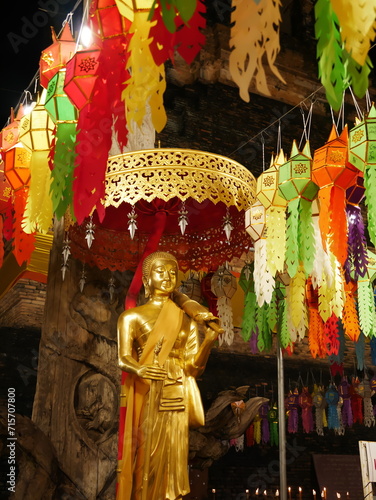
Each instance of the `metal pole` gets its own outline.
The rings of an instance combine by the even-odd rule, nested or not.
[[[278,393],[278,411],[279,433],[279,452],[280,474],[280,500],[287,500],[287,486],[286,463],[286,424],[285,413],[284,378],[283,359],[282,350],[278,340],[277,343],[277,359]]]

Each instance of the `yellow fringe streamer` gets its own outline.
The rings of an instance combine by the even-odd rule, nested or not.
[[[275,207],[271,206],[267,211],[266,223],[267,225],[267,265],[270,272],[273,276],[278,272],[283,272],[284,268],[284,262],[286,243],[286,216],[284,207]]]
[[[27,202],[22,223],[22,227],[25,233],[31,234],[37,230],[41,233],[45,233],[51,228],[53,215],[52,201],[50,196],[51,178],[51,172],[48,165],[48,159],[49,151],[32,151],[30,166],[31,175],[30,188],[29,187]]]
[[[369,0],[365,1],[355,0],[331,0],[332,7],[339,20],[341,37],[345,45],[346,50],[359,65],[364,66],[366,58],[372,42],[375,38],[376,16],[376,0]]]
[[[166,124],[167,118],[163,103],[163,96],[166,86],[164,65],[156,66],[149,47],[150,43],[149,34],[151,23],[147,21],[148,16],[148,12],[134,12],[134,19],[129,32],[133,34],[129,46],[130,55],[128,60],[127,67],[130,71],[131,77],[126,83],[126,87],[122,93],[122,98],[125,102],[127,113],[127,121],[130,127],[133,120],[141,127],[146,111],[146,106],[150,104],[153,125],[157,132],[160,132]]]
[[[230,53],[229,67],[232,78],[239,88],[240,98],[249,103],[249,86],[254,76],[257,89],[266,95],[270,95],[263,66],[262,60],[265,53],[271,70],[281,81],[285,82],[275,65],[275,61],[280,49],[279,34],[278,26],[281,20],[280,11],[281,1],[277,0],[272,2],[268,0],[253,1],[233,0],[232,5],[234,9],[231,15],[231,20],[234,24],[231,31],[230,47],[234,50]]]

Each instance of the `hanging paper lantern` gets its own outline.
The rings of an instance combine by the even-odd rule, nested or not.
[[[266,222],[266,213],[264,205],[258,200],[245,212],[245,227],[246,231],[251,237],[254,241],[258,241],[263,236],[265,228]]]
[[[351,404],[351,398],[350,385],[345,375],[342,379],[338,389],[339,393],[343,400],[342,407],[342,422],[344,426],[351,427],[353,423],[353,416]]]
[[[211,292],[218,298],[217,303],[218,316],[220,319],[224,334],[219,336],[219,340],[220,346],[224,341],[229,345],[233,343],[234,330],[232,314],[231,298],[235,294],[237,287],[236,278],[228,269],[227,265],[223,266],[220,266],[216,272],[213,275],[211,279]]]
[[[9,182],[6,177],[4,173],[4,163],[0,158],[0,267],[2,266],[4,253],[3,236],[7,240],[11,239],[12,224],[11,205],[12,207],[11,200],[12,190]]]
[[[364,172],[368,165],[376,165],[376,109],[373,103],[369,111],[364,117],[361,122],[357,117],[355,120],[355,126],[349,131],[349,161],[361,171]]]
[[[50,149],[55,126],[51,118],[47,112],[44,105],[46,96],[46,90],[44,90],[37,104],[30,113],[21,118],[19,130],[19,140],[30,152],[39,151],[45,151]]]
[[[275,403],[269,408],[268,414],[268,418],[270,429],[270,444],[273,446],[278,446],[279,442],[278,423],[278,409]]]
[[[337,410],[337,406],[339,402],[339,394],[334,384],[332,382],[325,394],[325,398],[328,404],[328,429],[339,429],[340,423]]]
[[[182,280],[179,289],[179,291],[183,293],[189,297],[197,302],[202,303],[202,298],[203,300],[202,294],[201,283],[196,273],[191,272],[187,280]]]
[[[72,55],[76,50],[76,43],[73,38],[70,28],[68,21],[64,26],[63,31],[58,39],[53,28],[51,27],[53,44],[42,51],[40,62],[40,84],[46,89],[50,80],[61,68],[63,68]]]
[[[3,153],[4,163],[4,173],[12,188],[14,193],[14,212],[13,217],[14,221],[12,226],[13,232],[13,252],[19,265],[29,260],[34,249],[34,235],[26,234],[22,228],[22,221],[24,214],[29,188],[31,175],[30,170],[31,152],[26,149],[20,142],[7,151]]]
[[[4,163],[4,171],[6,178],[9,182],[14,192],[30,184],[30,168],[31,152],[26,149],[21,143],[19,143],[3,153]]]
[[[45,107],[50,116],[56,125],[55,141],[50,156],[52,160],[53,166],[51,174],[52,178],[51,186],[52,208],[58,219],[62,217],[67,210],[68,206],[72,206],[73,184],[73,175],[75,159],[75,149],[77,129],[77,110],[68,98],[64,91],[64,83],[66,70],[62,69],[52,78],[48,86]]]
[[[292,391],[290,390],[285,402],[285,406],[288,413],[288,433],[296,433],[298,430],[298,418],[299,396],[298,389],[296,388]]]
[[[303,430],[305,433],[309,433],[313,431],[314,427],[312,408],[313,406],[313,399],[311,395],[308,390],[308,387],[303,387],[298,399],[300,408],[302,409],[302,418]]]
[[[71,59],[66,63],[66,73],[64,87],[65,93],[78,110],[81,110],[85,105],[91,101],[93,94],[95,83],[98,76],[98,69],[100,50],[96,46],[89,49],[77,51]]]
[[[318,196],[320,207],[319,223],[324,244],[328,241],[329,247],[342,265],[344,265],[347,255],[347,221],[345,207],[345,193],[346,189],[353,185],[359,172],[357,169],[348,162],[348,136],[347,125],[343,130],[339,137],[336,131],[335,126],[333,126],[328,140],[325,145],[314,152],[312,177],[314,182],[319,186]]]
[[[313,404],[315,407],[315,423],[316,431],[318,435],[323,436],[324,434],[323,428],[327,426],[327,422],[326,413],[327,402],[324,396],[324,391],[323,387],[318,385],[314,384],[314,390],[312,395],[313,397]]]
[[[48,163],[48,158],[52,142],[55,126],[44,106],[47,91],[44,89],[36,105],[30,114],[26,115],[21,119],[20,126],[20,140],[24,146],[30,150],[31,154],[30,167],[31,179],[27,206],[25,212],[24,228],[26,232],[31,233],[37,229],[41,232],[45,233],[50,229],[52,221],[52,202],[50,197],[51,175]]]
[[[64,89],[65,78],[66,74],[66,68],[59,70],[49,82],[44,106],[54,123],[61,123],[72,122],[76,123],[77,119],[77,111],[70,101]]]
[[[294,140],[290,158],[287,162],[280,166],[279,173],[279,193],[285,198],[288,203],[287,209],[288,213],[288,218],[286,232],[286,260],[287,270],[292,278],[298,270],[300,261],[303,265],[304,272],[308,275],[312,271],[314,256],[314,234],[312,222],[312,210],[311,205],[317,194],[318,187],[312,180],[312,160],[308,141],[301,153],[299,150]]]
[[[376,193],[376,110],[373,103],[368,113],[361,122],[357,121],[355,126],[350,132],[349,155],[349,159],[359,170],[364,171],[364,183],[366,191],[366,198],[365,202],[367,206],[368,226],[368,230],[370,238],[374,246],[376,242],[376,203],[375,199]]]
[[[254,241],[254,275],[255,291],[258,304],[260,307],[265,303],[269,304],[272,298],[275,280],[273,276],[268,269],[267,263],[266,240],[265,236],[266,218],[266,210],[264,206],[260,201],[257,200],[245,213],[245,221],[246,231]]]
[[[117,36],[122,36],[129,33],[130,22],[126,17],[122,16],[114,0],[94,0],[91,5],[90,12],[90,19],[94,36],[98,37],[102,40],[113,38]]]
[[[1,139],[0,146],[3,152],[16,145],[19,141],[19,124],[22,117],[24,113],[24,109],[22,104],[21,104],[15,117],[13,108],[12,107],[9,120],[9,124],[4,127],[1,132]]]
[[[119,11],[122,16],[131,21],[133,21],[135,12],[140,12],[144,11],[149,12],[154,2],[153,0],[116,0],[116,4]]]
[[[268,268],[272,275],[283,270],[284,264],[286,229],[286,215],[285,215],[287,203],[286,199],[279,194],[278,185],[278,173],[280,165],[287,162],[282,149],[274,160],[272,157],[271,165],[268,169],[261,173],[257,180],[257,186],[256,197],[262,203],[266,210],[267,244],[267,262]]]

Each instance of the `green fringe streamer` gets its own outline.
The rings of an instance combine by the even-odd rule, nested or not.
[[[299,220],[299,212],[300,200],[301,199],[297,198],[289,202],[288,207],[288,213],[289,215],[287,219],[286,230],[286,248],[285,259],[288,273],[292,279],[297,271],[299,263],[298,236]]]

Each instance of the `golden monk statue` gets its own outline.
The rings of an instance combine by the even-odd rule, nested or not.
[[[118,330],[119,362],[121,369],[129,373],[126,382],[126,399],[127,411],[124,435],[124,448],[118,481],[117,500],[171,500],[180,499],[190,491],[188,474],[189,426],[204,426],[204,414],[200,395],[195,378],[201,375],[207,362],[210,351],[220,331],[216,318],[204,307],[175,290],[179,265],[174,256],[164,252],[155,252],[147,257],[143,264],[143,282],[148,303],[123,312],[119,317]],[[199,346],[197,322],[205,324],[205,338]]]

